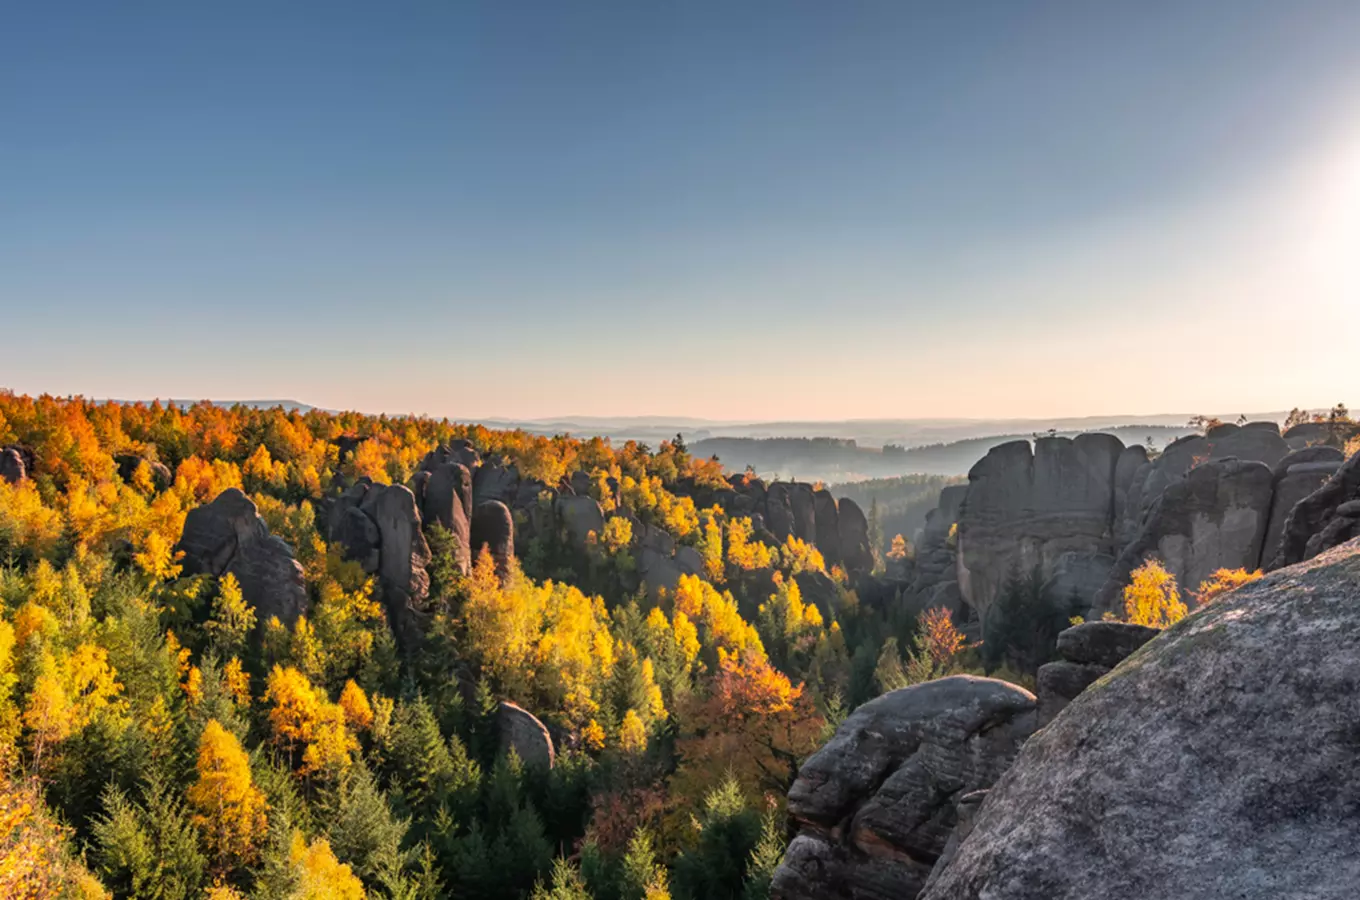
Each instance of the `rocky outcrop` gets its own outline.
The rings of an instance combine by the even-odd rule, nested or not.
[[[872,571],[874,564],[867,519],[856,502],[848,498],[841,498],[838,502],[838,524],[840,555],[846,571],[852,575],[866,574]]]
[[[1025,690],[1005,682],[968,676],[954,676],[888,693],[860,707],[846,719],[829,743],[804,763],[788,796],[788,812],[799,829],[773,879],[770,896],[779,900],[820,900],[831,896],[887,900],[914,896],[945,849],[955,824],[957,799],[990,785],[1005,771],[1034,727],[1035,698]]]
[[[221,493],[212,502],[188,511],[178,549],[184,552],[183,567],[185,575],[207,574],[220,578],[230,572],[239,582],[244,600],[254,608],[258,624],[262,626],[275,616],[287,628],[308,611],[309,605],[303,570],[287,543],[270,533],[255,504],[238,489],[232,488]]]
[[[913,581],[909,591],[912,604],[922,609],[940,584],[953,584],[957,593],[957,568],[955,547],[949,536],[958,520],[959,512],[968,490],[968,484],[946,486],[942,491],[937,507],[927,513],[925,523],[916,540],[916,557]]]
[[[1081,624],[1060,632],[1057,641],[1057,650],[1061,659],[1041,666],[1037,674],[1038,724],[1041,728],[1050,722],[1085,689],[1107,673],[1142,646],[1160,633],[1158,629],[1127,623],[1102,621]]]
[[[814,511],[815,543],[828,567],[842,563],[840,543],[838,500],[827,490],[823,489],[814,492]]]
[[[0,448],[0,479],[10,483],[16,483],[27,477],[28,467],[23,456],[17,448],[11,447]]]
[[[781,544],[794,533],[794,517],[788,483],[776,482],[769,485],[765,493],[765,525]]]
[[[517,470],[513,467],[497,461],[486,461],[473,471],[473,505],[474,511],[485,502],[498,501],[508,506],[516,503],[519,496],[520,480]]]
[[[503,580],[510,572],[510,561],[514,556],[514,520],[509,508],[500,500],[490,500],[480,503],[475,509],[471,525],[471,540],[472,556],[475,561],[484,550],[489,553],[494,561],[498,573]]]
[[[1291,453],[1274,468],[1274,487],[1271,512],[1262,551],[1261,566],[1269,566],[1278,554],[1288,517],[1296,505],[1321,487],[1340,467],[1345,457],[1339,450],[1329,447],[1311,447]]]
[[[1181,585],[1193,591],[1217,569],[1256,568],[1261,556],[1272,501],[1274,477],[1270,468],[1264,464],[1231,458],[1203,463],[1190,470],[1186,477],[1168,486],[1150,510],[1137,537],[1124,549],[1096,598],[1095,612],[1119,612],[1123,588],[1129,583],[1131,573],[1148,559],[1157,558]]]
[[[1344,462],[1318,489],[1293,506],[1282,529],[1280,542],[1268,568],[1279,568],[1309,559],[1327,549],[1360,535],[1360,452]]]
[[[503,701],[498,704],[496,718],[499,744],[502,754],[512,749],[526,766],[550,770],[555,762],[555,751],[553,742],[547,729],[539,719],[514,703]]]
[[[405,485],[372,485],[361,500],[360,510],[372,520],[379,533],[380,554],[378,573],[391,627],[400,645],[408,651],[418,645],[423,629],[430,581],[426,568],[432,556],[422,529],[422,521],[413,492]]]
[[[1278,425],[1273,422],[1254,422],[1242,426],[1227,424],[1217,426],[1204,435],[1189,435],[1172,442],[1156,460],[1143,467],[1136,473],[1128,490],[1124,513],[1116,525],[1116,543],[1127,544],[1135,540],[1149,511],[1166,489],[1185,478],[1192,469],[1207,462],[1230,458],[1260,462],[1273,469],[1289,452],[1290,446],[1279,433]]]
[[[1170,628],[1081,695],[1056,720],[1029,739],[1012,767],[993,786],[953,857],[933,872],[922,900],[1182,900],[1187,897],[1268,900],[1290,897],[1336,900],[1353,897],[1360,880],[1360,781],[1353,776],[1360,764],[1360,581],[1360,541],[1353,541],[1299,565],[1275,572],[1205,607]],[[897,896],[912,897],[906,881]]]
[[[472,475],[462,463],[452,461],[439,464],[428,476],[424,484],[422,502],[423,520],[427,525],[437,523],[450,532],[454,542],[456,567],[465,574],[471,569],[471,541],[470,524],[472,497]]]
[[[589,495],[580,496],[562,496],[557,499],[556,504],[559,515],[570,539],[577,548],[584,548],[592,532],[598,538],[603,532],[605,522],[604,515],[599,503]]]
[[[1360,425],[1353,423],[1306,422],[1291,427],[1284,435],[1284,439],[1292,449],[1299,449],[1321,445],[1344,446],[1346,442],[1360,433]]]
[[[815,544],[817,533],[815,514],[815,495],[811,485],[804,483],[790,483],[789,488],[789,499],[793,520],[793,533],[798,539]]]
[[[1116,437],[1100,434],[1086,434],[1073,439],[1055,437],[1039,438],[1032,448],[1029,441],[1015,441],[995,447],[969,473],[969,486],[958,517],[957,546],[958,579],[963,596],[984,623],[1008,575],[1040,569],[1046,579],[1053,575],[1061,559],[1071,568],[1078,559],[1086,570],[1114,557],[1112,529],[1118,464],[1125,448]]]

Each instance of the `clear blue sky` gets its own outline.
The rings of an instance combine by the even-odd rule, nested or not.
[[[1360,330],[1360,2],[1213,2],[559,2],[0,3],[0,387],[104,397],[290,398],[325,406],[474,417],[660,413],[737,419],[1037,415],[1275,408],[1360,400],[1360,368],[1335,337]]]

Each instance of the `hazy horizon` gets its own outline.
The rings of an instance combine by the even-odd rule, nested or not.
[[[513,420],[669,413],[729,421],[1098,417],[1109,409],[1251,410],[1330,406],[1358,385],[1343,337],[1360,325],[1360,5],[1326,0],[1286,4],[1219,1],[1183,7],[1109,4],[688,4],[683,7],[316,4],[92,8],[73,15],[59,4],[24,4],[0,18],[0,114],[8,127],[0,145],[0,290],[10,342],[0,363],[0,383],[21,392],[113,397],[295,397],[315,406]]]

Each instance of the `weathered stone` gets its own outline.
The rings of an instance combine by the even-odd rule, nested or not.
[[[705,572],[705,567],[703,557],[694,547],[682,546],[677,548],[673,559],[677,567],[686,575],[703,576]]]
[[[794,519],[788,483],[776,482],[769,486],[765,499],[765,518],[766,526],[781,543],[794,533]]]
[[[1323,551],[1343,539],[1350,528],[1346,523],[1350,517],[1342,517],[1342,524],[1332,526],[1339,507],[1352,500],[1360,499],[1360,452],[1351,457],[1314,492],[1294,505],[1287,518],[1276,553],[1268,567],[1278,568],[1300,562]]]
[[[1112,669],[1134,652],[1161,633],[1160,629],[1130,623],[1113,621],[1096,621],[1083,623],[1066,629],[1058,634],[1056,645],[1057,652],[1063,659],[1075,663],[1090,664]]]
[[[838,502],[838,525],[840,541],[840,555],[847,573],[854,575],[866,574],[873,570],[874,557],[872,552],[867,519],[856,502],[848,498],[841,498]]]
[[[1360,540],[1270,575],[1188,616],[1075,700],[1055,721],[1029,739],[1013,765],[993,786],[968,835],[948,864],[936,867],[921,900],[1180,900],[1196,898],[1348,900],[1360,882],[1360,781],[1353,776],[1360,764],[1360,579]]]
[[[144,465],[150,475],[152,485],[157,492],[165,490],[173,484],[174,476],[168,467],[156,460],[150,460],[135,454],[119,454],[113,458],[118,468],[119,476],[125,483],[131,483],[134,476],[138,469]],[[0,469],[3,469],[3,462],[0,462]]]
[[[275,616],[287,628],[308,611],[309,605],[303,570],[287,543],[270,533],[255,504],[238,489],[232,488],[221,493],[212,502],[188,511],[178,548],[184,552],[183,569],[185,575],[207,574],[220,578],[230,572],[239,582],[244,600],[254,608],[258,624],[262,625]]]
[[[1283,435],[1290,448],[1297,449],[1325,444],[1336,446],[1344,445],[1348,440],[1360,432],[1360,425],[1349,423],[1306,422],[1292,427]]]
[[[1263,545],[1260,565],[1268,566],[1278,554],[1288,518],[1296,505],[1321,487],[1339,468],[1345,457],[1338,450],[1328,447],[1314,447],[1293,452],[1274,468],[1275,484],[1270,517]]]
[[[772,880],[771,897],[780,900],[846,897],[888,900],[915,895],[946,846],[955,823],[955,797],[989,786],[1007,767],[1035,725],[1035,699],[1029,692],[1005,682],[968,676],[954,676],[888,693],[860,707],[843,723],[829,743],[804,763],[788,796],[788,811],[800,830]]]
[[[377,526],[380,537],[379,578],[391,625],[399,644],[408,651],[417,646],[424,627],[430,579],[426,569],[432,556],[422,529],[422,520],[412,491],[404,485],[373,485],[364,496],[360,508]]]
[[[472,490],[474,511],[487,501],[499,501],[508,505],[515,503],[518,497],[519,487],[519,475],[515,468],[498,462],[488,461],[479,466],[474,472]]]
[[[7,447],[0,451],[0,478],[10,483],[15,483],[27,477],[27,467],[24,459],[17,448]]]
[[[512,749],[526,766],[550,770],[555,762],[555,750],[549,731],[538,718],[517,705],[508,701],[501,701],[497,708],[497,728],[501,752],[505,753]]]
[[[685,573],[671,556],[648,546],[642,546],[637,555],[638,573],[650,596],[657,599],[662,591],[673,593],[678,585],[680,577]]]
[[[1148,462],[1147,450],[1142,445],[1133,445],[1123,448],[1117,459],[1114,478],[1113,519],[1117,523],[1125,516],[1130,491],[1138,474]]]
[[[1116,469],[1124,447],[1116,437],[1102,434],[1083,434],[1074,439],[1051,437],[1037,439],[1032,450],[1028,441],[1015,441],[995,447],[970,471],[968,491],[959,514],[957,541],[959,583],[965,599],[977,612],[984,624],[1004,582],[1014,572],[1040,571],[1045,579],[1053,576],[1058,561],[1069,553],[1092,558],[1113,555],[1112,532]]]
[[[459,570],[465,574],[470,571],[471,557],[470,507],[472,492],[471,474],[461,463],[447,462],[441,464],[430,473],[424,490],[423,520],[427,525],[437,523],[450,532],[455,544],[455,563]]]
[[[814,493],[814,514],[816,534],[815,543],[822,555],[827,566],[833,566],[841,563],[838,508],[836,499],[828,490],[822,489]]]
[[[793,535],[801,540],[815,544],[817,533],[815,514],[815,498],[812,486],[804,483],[791,483],[789,487],[790,508],[793,516]]]
[[[584,548],[592,531],[598,539],[603,533],[605,522],[603,512],[598,502],[589,496],[558,497],[556,504],[559,514],[571,540],[579,548]]]
[[[514,520],[509,508],[497,499],[479,503],[474,512],[470,530],[473,560],[477,559],[483,551],[489,552],[495,563],[496,569],[501,578],[506,578],[510,569],[510,561],[514,556]]]
[[[1063,660],[1045,664],[1038,669],[1036,690],[1038,715],[1037,724],[1041,728],[1047,725],[1083,691],[1111,669],[1104,666],[1078,663]]]
[[[1231,458],[1204,463],[1191,470],[1185,478],[1169,486],[1151,509],[1137,538],[1125,548],[1097,596],[1092,612],[1120,612],[1122,592],[1134,570],[1151,558],[1159,559],[1180,584],[1193,591],[1218,568],[1256,568],[1264,541],[1273,491],[1273,475],[1266,464]]]
[[[332,531],[332,539],[342,547],[345,558],[358,562],[367,574],[376,574],[380,567],[381,535],[375,522],[356,506],[345,508],[341,515],[340,524]]]

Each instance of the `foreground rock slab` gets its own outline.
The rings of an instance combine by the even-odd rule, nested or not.
[[[1030,738],[1010,770],[995,783],[955,855],[932,874],[923,900],[1186,900],[1192,898],[1350,900],[1360,884],[1360,721],[1360,541],[1353,541],[1299,565],[1272,574],[1187,617],[1128,658],[1117,670],[1082,693],[1053,723]]]
[[[789,813],[800,829],[774,876],[770,895],[777,900],[809,900],[838,897],[884,900],[915,896],[946,847],[955,825],[957,800],[967,794],[988,787],[1007,768],[1035,726],[1035,697],[1023,689],[1003,681],[967,676],[955,676],[891,692],[860,707],[841,726],[829,743],[805,762],[788,796]]]

